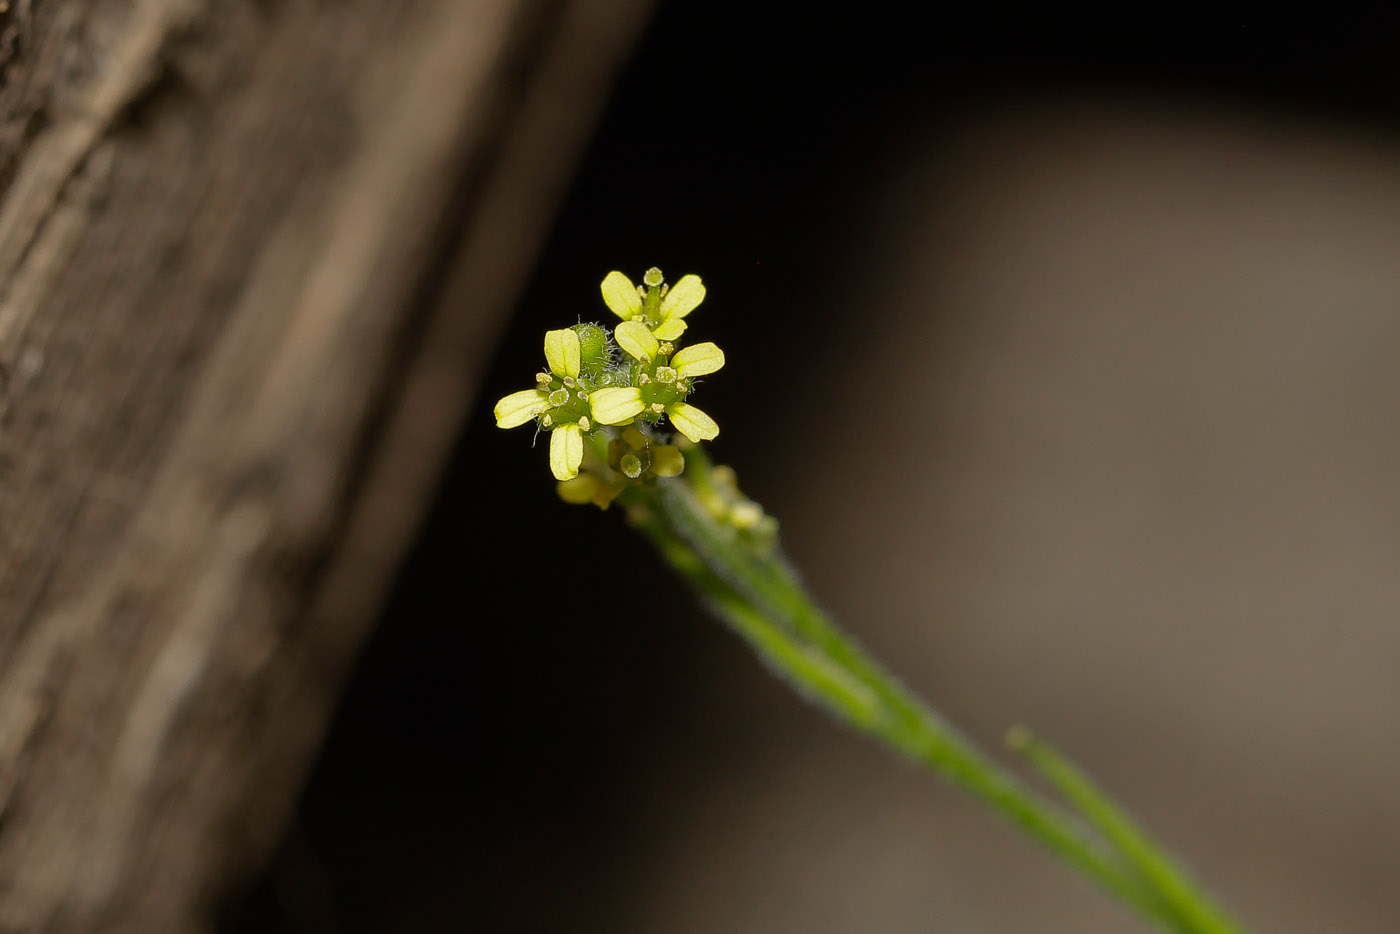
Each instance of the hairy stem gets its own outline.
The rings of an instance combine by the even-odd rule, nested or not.
[[[1039,795],[898,682],[819,609],[781,554],[748,541],[738,528],[715,519],[695,490],[708,484],[708,462],[699,454],[688,456],[687,477],[629,490],[624,499],[634,522],[676,570],[690,582],[736,632],[747,640],[769,667],[840,720],[887,743],[890,747],[962,788],[1161,930],[1226,934],[1239,930],[1128,820],[1105,823],[1105,811],[1075,792],[1093,786],[1061,783],[1062,771],[1048,770],[1053,785],[1081,810],[1084,821]],[[1045,771],[1048,760],[1036,750],[1035,763]]]

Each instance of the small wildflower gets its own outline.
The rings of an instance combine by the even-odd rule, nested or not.
[[[562,497],[571,502],[591,501],[604,508],[632,484],[679,475],[686,463],[678,448],[653,442],[646,430],[667,420],[692,444],[718,437],[719,427],[709,415],[687,402],[697,380],[724,367],[724,353],[710,341],[680,348],[674,343],[686,329],[684,318],[703,301],[706,289],[698,276],[688,274],[669,287],[659,269],[648,269],[639,287],[620,272],[609,273],[600,286],[606,304],[622,320],[613,334],[594,323],[546,332],[544,346],[547,368],[536,374],[533,387],[501,397],[494,408],[498,427],[512,428],[534,421],[537,430],[550,432],[550,463]]]
[[[673,286],[665,286],[661,271],[654,267],[646,272],[643,286],[635,286],[628,277],[619,271],[610,272],[602,282],[601,289],[605,304],[615,314],[624,321],[637,321],[644,325],[662,340],[676,340],[686,330],[687,324],[683,319],[703,301],[706,291],[700,277],[692,274],[684,276]]]
[[[553,476],[562,481],[577,477],[583,455],[583,434],[594,429],[589,414],[591,379],[585,377],[585,342],[598,343],[586,329],[602,332],[596,325],[582,325],[576,328],[547,331],[543,345],[549,372],[536,375],[536,387],[509,394],[497,402],[494,412],[498,427],[512,429],[535,419],[540,429],[551,431],[550,463]],[[596,347],[590,347],[589,370],[601,351]],[[586,330],[581,339],[580,330]]]
[[[558,483],[557,490],[561,499],[572,504],[592,503],[604,509],[632,483],[677,476],[685,469],[685,458],[674,445],[661,444],[643,434],[634,425],[623,429],[608,446],[606,467],[602,465],[592,449],[585,451],[583,468],[577,476]]]
[[[649,422],[656,422],[666,415],[678,431],[693,442],[712,439],[720,433],[717,423],[706,413],[685,401],[693,387],[692,378],[718,371],[724,364],[724,354],[714,343],[706,342],[676,351],[669,341],[663,344],[643,322],[628,320],[618,325],[614,332],[615,341],[634,361],[634,386],[604,388],[593,393],[589,400],[594,420],[607,425],[627,425],[639,417]]]

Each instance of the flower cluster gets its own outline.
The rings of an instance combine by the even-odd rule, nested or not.
[[[546,332],[544,346],[547,369],[537,374],[535,387],[504,396],[494,408],[498,427],[511,428],[534,422],[538,430],[550,432],[550,465],[555,478],[561,482],[561,496],[573,502],[592,501],[604,506],[630,483],[679,474],[683,465],[679,450],[652,437],[667,422],[693,443],[712,440],[720,431],[714,419],[687,401],[700,377],[714,373],[724,366],[724,353],[711,341],[680,347],[676,343],[688,327],[685,319],[703,300],[706,289],[698,276],[687,275],[668,287],[659,268],[645,273],[642,285],[634,285],[622,272],[610,272],[600,285],[605,305],[621,320],[611,334],[597,323]],[[594,450],[584,478],[585,448]]]

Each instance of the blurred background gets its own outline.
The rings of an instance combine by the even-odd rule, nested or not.
[[[609,269],[701,274],[710,290],[691,333],[722,344],[730,361],[696,399],[724,428],[711,450],[783,524],[783,542],[822,602],[915,688],[987,745],[1022,721],[1064,747],[1178,851],[1253,931],[1393,932],[1399,914],[1400,638],[1400,262],[1400,14],[1285,21],[1222,14],[1106,31],[1104,23],[957,13],[930,30],[879,4],[839,17],[689,0],[662,5],[620,83],[466,427],[436,508],[398,582],[277,860],[226,922],[227,931],[1130,932],[1141,926],[972,804],[800,702],[674,584],[618,515],[557,501],[543,449],[491,423],[493,400],[531,381],[544,329],[608,317],[596,287]]]

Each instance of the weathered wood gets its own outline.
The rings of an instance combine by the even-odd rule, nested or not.
[[[0,23],[0,594],[0,931],[200,930],[220,889],[260,859],[274,842],[351,661],[435,479],[472,389],[472,377],[524,275],[611,77],[645,16],[644,0],[348,0],[340,4],[218,0],[11,0]]]

